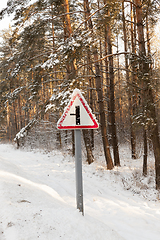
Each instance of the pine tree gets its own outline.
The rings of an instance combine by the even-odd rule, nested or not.
[[[156,113],[155,103],[153,89],[152,91],[151,74],[150,69],[149,60],[147,57],[145,43],[144,35],[143,16],[143,11],[142,4],[140,0],[134,0],[136,7],[137,30],[138,35],[139,51],[139,73],[142,80],[141,81],[141,92],[143,103],[143,119],[145,124],[145,128],[149,129],[151,139],[152,139],[154,153],[155,159],[156,182],[156,188],[160,190],[160,143],[158,129],[158,125]]]
[[[103,95],[101,78],[100,71],[100,67],[98,61],[98,54],[97,47],[96,45],[93,49],[93,53],[95,64],[95,70],[96,74],[95,78],[96,82],[96,88],[98,97],[99,109],[100,117],[101,129],[103,144],[105,157],[106,159],[107,167],[108,169],[112,169],[113,168],[113,164],[109,148],[109,143],[108,143],[106,126],[105,113],[104,108]],[[92,37],[94,36],[93,27],[93,25],[91,20],[89,17],[91,15],[90,12],[89,4],[88,0],[84,0],[85,2],[86,9],[87,13],[86,15],[87,19],[89,18],[88,23],[90,31],[91,31]]]

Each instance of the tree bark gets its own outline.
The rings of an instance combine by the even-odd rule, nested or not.
[[[98,59],[98,53],[97,48],[95,45],[93,52],[94,60],[96,63],[95,62],[95,67],[96,77],[95,75],[96,83],[96,89],[98,97],[98,101],[99,107],[100,117],[101,131],[103,143],[104,152],[107,166],[108,169],[112,169],[113,168],[113,164],[110,152],[109,143],[108,144],[107,134],[106,123],[104,105],[103,98],[102,85],[100,71],[99,62],[97,61]],[[89,4],[88,0],[84,0],[84,1],[86,8],[86,16],[89,17],[90,13]],[[92,36],[92,38],[94,34],[93,31],[93,25],[91,19],[88,20],[89,28],[91,30]]]
[[[136,139],[135,132],[133,128],[133,111],[132,90],[131,92],[129,81],[130,83],[129,72],[129,67],[127,55],[125,53],[125,62],[126,74],[126,78],[128,89],[128,100],[129,106],[130,122],[130,126],[131,142],[131,154],[133,159],[136,159]],[[124,44],[124,50],[126,53],[128,49],[127,44],[127,39],[126,26],[125,17],[124,2],[122,2],[122,12],[123,28]],[[130,33],[133,34],[133,33],[134,32]]]
[[[147,174],[147,136],[146,129],[144,129],[144,134],[143,132],[144,136],[143,135],[144,143],[144,148],[143,163],[143,176],[145,176],[146,178]]]
[[[138,34],[138,38],[140,57],[142,58],[140,64],[140,69],[142,73],[143,81],[143,101],[144,101],[147,113],[147,117],[149,120],[148,124],[148,128],[152,141],[155,159],[156,185],[156,189],[160,191],[160,143],[158,127],[154,98],[153,96],[153,92],[151,84],[150,75],[149,77],[150,72],[149,65],[146,60],[146,53],[144,37],[144,29],[142,15],[142,4],[140,0],[134,0],[134,2],[136,6],[137,29]]]
[[[93,89],[92,88],[93,80],[91,77],[89,80],[90,92],[90,96],[89,101],[91,109],[93,110]],[[91,139],[91,144],[93,150],[94,148],[94,131],[92,128],[90,131]]]
[[[107,117],[107,126],[110,137],[112,133],[111,126],[111,118],[110,111],[111,113],[110,102],[110,89],[109,72],[109,63],[108,58],[105,58],[105,75],[106,85],[106,89],[105,96],[107,100],[107,108],[108,112]],[[105,39],[104,44],[105,52],[105,56],[109,55],[108,54],[108,50],[107,37],[108,39],[107,30],[108,32],[107,28],[107,24],[105,24],[104,29],[104,35]],[[106,4],[106,0],[103,0],[104,4]]]
[[[114,161],[114,165],[116,166],[120,166],[120,161],[119,154],[118,143],[116,127],[115,114],[115,97],[114,93],[115,93],[114,81],[114,77],[113,60],[113,56],[109,57],[109,70],[110,88],[110,108],[111,124],[112,142],[113,149]],[[107,25],[107,36],[108,50],[108,54],[112,54],[112,50],[111,35],[111,30],[109,25]]]
[[[92,110],[93,112],[93,93],[94,83],[94,79],[91,77],[89,77],[89,103]],[[87,74],[91,75],[92,73],[91,55],[91,52],[89,48],[87,51]],[[94,148],[94,130],[92,129],[88,132],[90,132],[91,138],[91,144],[93,150]],[[86,20],[87,18],[87,14],[86,1],[84,1],[84,14]],[[87,23],[85,20],[85,30],[87,31],[88,28]]]
[[[88,164],[92,164],[90,163],[94,162],[94,158],[92,153],[92,149],[91,142],[89,136],[89,132],[86,128],[85,130],[82,130],[83,134],[83,137],[84,141],[87,154],[87,160]]]

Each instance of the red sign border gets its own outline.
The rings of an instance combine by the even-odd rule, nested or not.
[[[60,122],[58,122],[57,128],[61,130],[74,129],[97,129],[99,127],[98,123],[97,123],[88,107],[85,103],[83,99],[80,94],[80,93],[77,92],[73,97],[70,102],[68,106],[67,107],[67,108],[60,119]],[[62,126],[62,124],[66,117],[76,98],[77,97],[78,97],[84,107],[94,124],[91,126],[83,125],[85,126],[78,126],[80,125],[74,126]]]

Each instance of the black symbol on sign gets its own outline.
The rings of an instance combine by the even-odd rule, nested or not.
[[[80,125],[80,106],[75,106],[75,112],[77,113],[71,113],[70,115],[72,116],[76,116],[76,125]]]

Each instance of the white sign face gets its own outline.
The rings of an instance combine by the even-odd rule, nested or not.
[[[68,105],[65,109],[64,112],[59,120],[57,124],[57,128],[60,129],[95,129],[99,127],[98,123],[96,119],[86,101],[82,95],[80,91],[81,90],[75,89],[71,97],[71,99]]]

